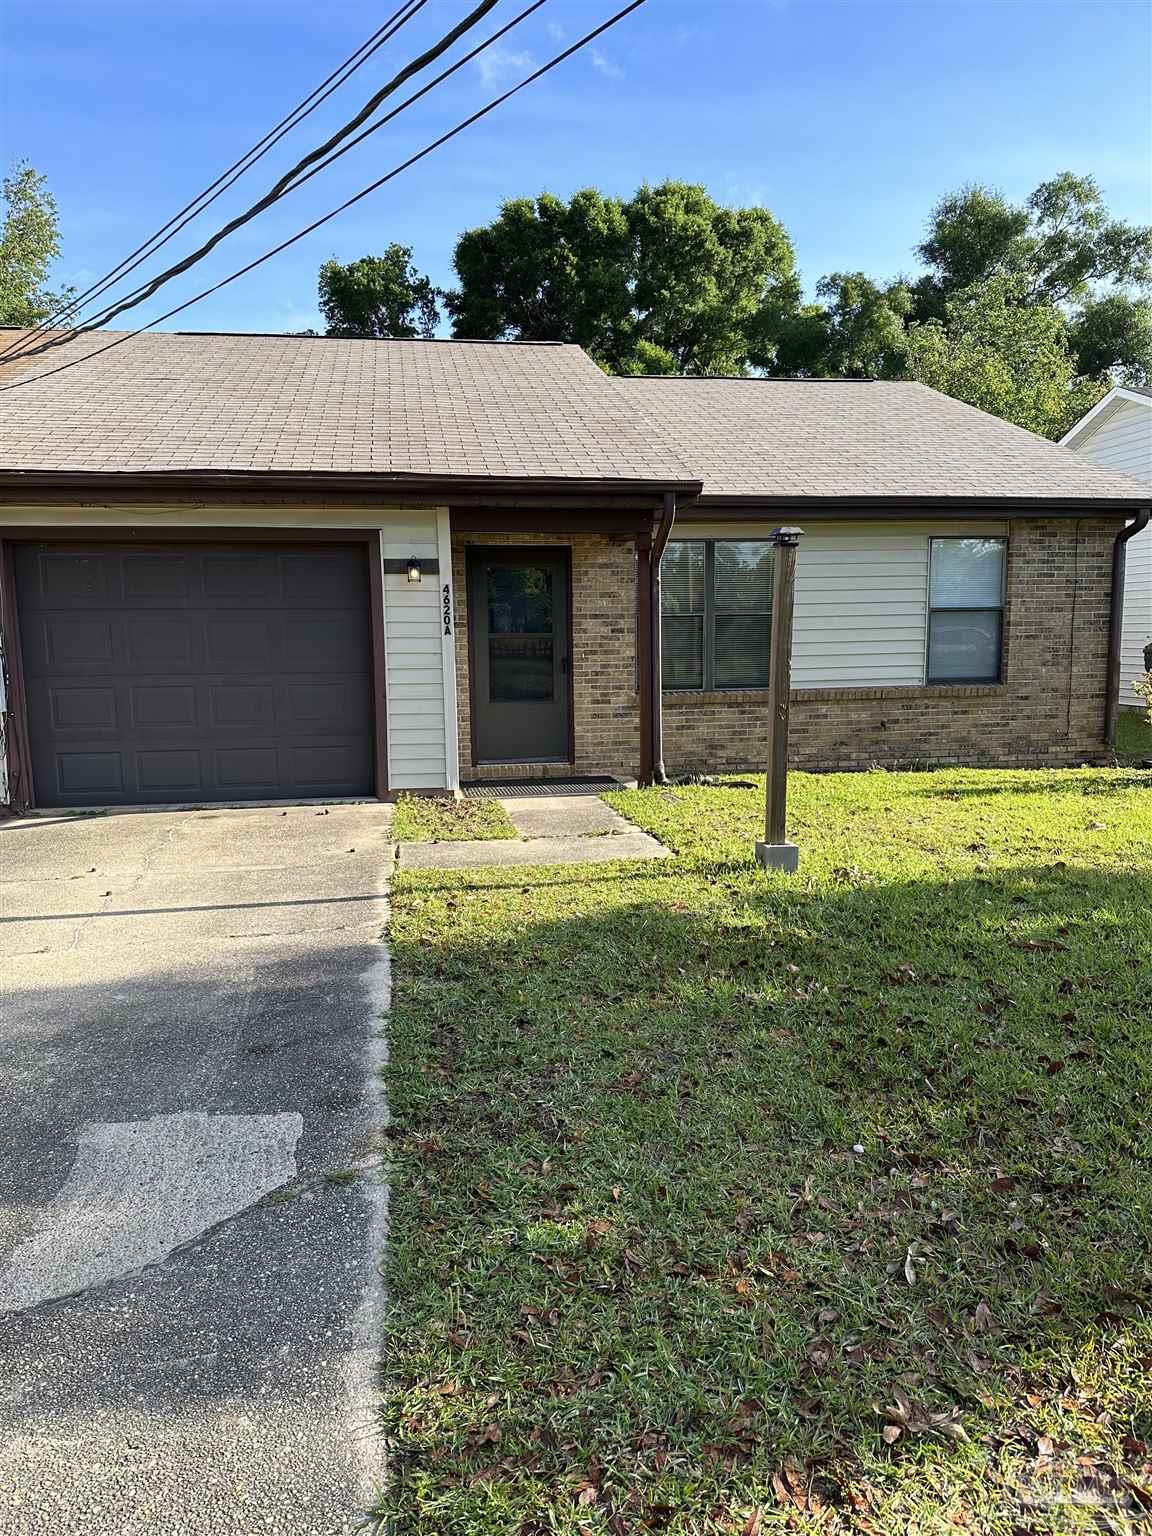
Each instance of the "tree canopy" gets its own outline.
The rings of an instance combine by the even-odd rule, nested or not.
[[[454,251],[459,288],[445,297],[456,336],[568,341],[581,345],[611,373],[744,373],[763,307],[771,302],[793,307],[800,296],[791,241],[767,208],[724,208],[700,186],[670,181],[619,200],[587,188],[566,201],[549,194],[506,202],[493,223],[462,234]]]
[[[59,224],[56,203],[47,188],[46,178],[26,163],[20,163],[0,184],[0,195],[5,209],[0,231],[0,324],[12,326],[35,326],[67,301],[71,290],[55,293],[46,287],[49,270],[60,252]]]
[[[1104,393],[1104,387],[1097,379],[1076,377],[1076,364],[1069,346],[1068,324],[1056,306],[1024,303],[1024,278],[1000,273],[981,283],[970,284],[946,300],[944,320],[933,318],[911,324],[907,332],[907,364],[909,377],[1041,435],[1058,438]]]
[[[839,271],[820,278],[811,301],[804,297],[788,232],[766,207],[724,207],[698,185],[670,180],[621,199],[588,187],[566,200],[549,193],[506,201],[492,222],[461,234],[455,248],[456,289],[439,295],[413,267],[411,250],[399,245],[345,267],[330,261],[321,272],[321,299],[330,335],[431,335],[439,321],[439,297],[457,337],[569,342],[581,345],[610,373],[746,374],[915,378],[1037,432],[1056,437],[1113,382],[1152,381],[1152,231],[1112,217],[1094,179],[1063,171],[1018,204],[988,186],[967,186],[937,202],[915,253],[924,267],[920,275],[881,279],[862,271]]]
[[[432,338],[440,321],[436,290],[429,279],[415,270],[411,248],[392,242],[381,256],[366,256],[344,265],[332,258],[321,266],[319,277],[319,302],[328,336],[383,339]]]

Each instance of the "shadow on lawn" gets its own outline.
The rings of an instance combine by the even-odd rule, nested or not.
[[[998,1513],[1025,1513],[1039,1435],[1056,1435],[1042,1498],[1137,1513],[1146,1358],[1135,1341],[1149,1302],[1147,1140],[1139,1102],[1148,1089],[1149,882],[1144,877],[1057,866],[1020,866],[961,881],[847,885],[831,892],[744,879],[718,904],[709,884],[698,907],[660,888],[677,870],[649,868],[624,883],[620,905],[602,905],[603,871],[502,888],[472,880],[492,904],[527,889],[547,891],[553,915],[528,923],[520,906],[501,936],[466,940],[467,925],[438,941],[398,941],[393,1103],[401,1178],[395,1231],[412,1224],[392,1296],[400,1391],[436,1378],[501,1383],[499,1439],[466,1411],[426,1439],[395,1413],[397,1495],[411,1498],[448,1447],[459,1462],[462,1512],[474,1487],[527,1487],[528,1511],[561,1481],[597,1468],[594,1530],[740,1530],[702,1515],[778,1501],[772,1478],[790,1458],[822,1500],[846,1508],[865,1467],[877,1487],[928,1446],[943,1500],[950,1480]],[[464,1321],[440,1352],[428,1343],[427,1316],[447,1290]],[[875,1409],[904,1393],[913,1416],[889,1450]],[[929,1416],[954,1410],[974,1444],[956,1444]],[[726,878],[749,871],[726,863],[694,872]],[[662,1524],[635,1524],[648,1508],[673,1510]],[[690,1496],[699,1523],[675,1523]],[[425,1333],[405,1335],[404,1319],[422,1316]]]

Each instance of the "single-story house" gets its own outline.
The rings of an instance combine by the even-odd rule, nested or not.
[[[1061,440],[1063,445],[1103,466],[1126,473],[1152,487],[1152,389],[1132,385],[1112,388]],[[1131,686],[1146,670],[1145,648],[1152,643],[1152,526],[1135,536],[1127,547],[1119,696],[1121,707],[1144,707]]]
[[[145,333],[114,346],[106,332],[0,367],[0,612],[8,685],[6,728],[10,803],[66,806],[317,798],[451,790],[474,779],[604,774],[651,779],[662,755],[669,772],[755,767],[763,758],[772,528],[801,525],[792,727],[793,761],[814,769],[905,763],[1066,764],[1106,758],[1120,604],[1113,573],[1117,540],[1152,500],[1137,482],[920,386],[901,382],[610,378],[573,345]]]

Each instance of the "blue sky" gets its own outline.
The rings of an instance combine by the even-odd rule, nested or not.
[[[828,270],[861,268],[881,277],[916,269],[912,251],[934,199],[968,181],[985,181],[1018,198],[1063,168],[1096,175],[1115,214],[1152,220],[1152,4],[1139,0],[651,0],[589,53],[570,62],[396,182],[250,276],[171,322],[182,329],[291,330],[317,323],[314,282],[322,259],[353,259],[399,239],[437,283],[448,284],[455,235],[492,217],[505,197],[594,185],[618,195],[667,177],[703,182],[721,202],[763,202],[789,229],[808,285]],[[173,0],[8,0],[4,13],[0,151],[5,162],[24,157],[47,174],[60,207],[65,251],[56,276],[82,285],[111,266],[234,159],[377,27],[396,0]],[[490,58],[468,67],[429,99],[224,244],[202,268],[135,313],[145,320],[245,262],[350,195],[617,8],[621,0],[551,0]],[[466,0],[431,0],[425,11],[299,131],[171,247],[257,196],[283,168],[356,108],[400,61],[462,14]],[[505,0],[479,36],[521,8]]]

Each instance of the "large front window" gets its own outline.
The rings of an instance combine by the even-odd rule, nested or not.
[[[701,690],[767,687],[769,679],[769,664],[773,545],[767,540],[684,540],[670,542],[662,560],[663,687],[668,690]]]
[[[927,675],[928,683],[997,682],[1001,679],[1001,666],[1006,539],[998,538],[941,537],[930,540],[930,564]]]

